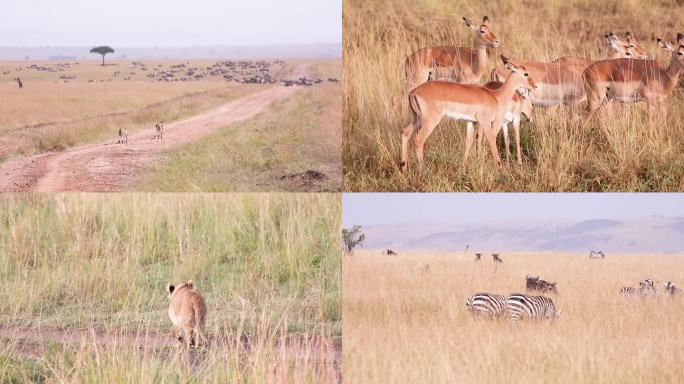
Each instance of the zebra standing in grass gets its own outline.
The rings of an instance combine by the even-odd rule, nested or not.
[[[466,307],[474,317],[482,317],[491,319],[496,318],[501,318],[505,316],[507,312],[506,296],[480,292],[469,297],[466,302]]]
[[[559,317],[561,311],[556,309],[553,302],[550,298],[543,296],[535,296],[519,293],[514,293],[507,297],[507,309],[510,319],[514,323],[522,319],[554,319]]]
[[[640,281],[639,288],[629,287],[624,287],[620,289],[620,294],[626,296],[634,297],[635,296],[643,297],[651,295],[655,295],[657,291],[657,283],[650,279],[645,279]]]

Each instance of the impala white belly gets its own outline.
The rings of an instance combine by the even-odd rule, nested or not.
[[[554,106],[563,103],[568,99],[579,98],[583,97],[584,93],[581,89],[579,89],[572,84],[558,84],[538,83],[538,88],[530,93],[533,105],[545,107]]]
[[[644,99],[639,95],[640,82],[635,82],[619,83],[615,82],[610,84],[608,92],[608,96],[613,99],[620,102],[637,102]]]
[[[450,111],[446,111],[445,114],[448,118],[456,120],[464,120],[472,122],[476,122],[477,120],[472,116],[467,115],[462,113]]]

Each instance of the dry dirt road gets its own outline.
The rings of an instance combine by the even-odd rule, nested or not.
[[[140,169],[150,165],[160,158],[161,151],[203,138],[213,132],[232,123],[250,118],[265,110],[272,102],[289,97],[300,88],[275,86],[255,94],[232,101],[217,108],[183,120],[166,124],[163,139],[154,139],[155,131],[153,127],[129,135],[127,144],[117,144],[115,134],[109,141],[75,147],[59,152],[51,152],[15,159],[0,165],[0,192],[21,192],[25,191],[46,192],[68,191],[113,192],[127,190],[135,179]],[[306,65],[295,68],[296,76],[303,76],[308,69]]]
[[[79,330],[75,329],[7,327],[0,325],[0,339],[7,343],[7,348],[22,357],[32,359],[40,359],[49,343],[77,346],[84,342],[100,346],[115,345],[119,347],[125,347],[148,350],[160,354],[175,353],[178,342],[169,334],[164,334],[153,332],[125,332],[114,330]],[[341,342],[318,338],[290,337],[275,340],[275,347],[282,356],[286,356],[290,359],[308,360],[315,364],[320,364],[328,367],[336,378],[336,382],[341,382],[341,363],[342,347]],[[209,340],[208,350],[222,351],[226,349],[235,348],[235,340],[221,339]],[[253,348],[250,340],[243,337],[239,342],[239,347],[247,353]],[[190,350],[191,357],[196,357]]]

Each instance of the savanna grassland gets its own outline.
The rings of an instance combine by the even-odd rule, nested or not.
[[[338,368],[341,328],[340,288],[341,280],[339,241],[340,197],[328,194],[242,194],[238,195],[184,194],[50,194],[5,194],[0,203],[0,382],[187,382],[334,382],[339,375]],[[171,336],[166,283],[179,283],[191,279],[207,300],[209,348],[193,351],[178,347]]]
[[[232,124],[224,129],[203,139],[164,153],[165,161],[145,171],[136,188],[140,190],[181,191],[267,191],[275,190],[296,191],[339,191],[342,184],[341,145],[342,92],[340,83],[327,82],[316,86],[303,89],[290,98],[274,102],[268,110],[250,119]],[[311,65],[308,69],[312,76],[325,79],[341,77],[341,62],[337,60],[327,60]],[[309,171],[319,172],[324,176],[317,179],[302,173]]]
[[[682,90],[679,85],[667,99],[668,115],[649,129],[645,103],[617,105],[601,113],[601,123],[595,119],[583,130],[580,125],[586,102],[574,114],[561,107],[535,108],[532,122],[523,121],[521,129],[522,166],[516,165],[514,152],[510,163],[497,170],[487,149],[476,155],[472,152],[466,167],[461,166],[465,143],[465,122],[442,121],[425,144],[425,168],[418,174],[413,139],[409,148],[409,173],[403,176],[399,171],[402,129],[410,122],[405,88],[404,59],[419,48],[445,44],[472,47],[472,32],[464,26],[462,17],[467,16],[479,24],[485,14],[490,17],[492,30],[501,42],[500,48],[490,51],[488,68],[481,80],[481,84],[489,80],[489,72],[499,63],[498,54],[502,53],[514,60],[551,62],[562,55],[603,59],[607,55],[602,36],[611,31],[623,36],[629,30],[643,47],[665,68],[670,62],[671,54],[659,48],[653,38],[662,37],[672,41],[677,32],[684,32],[684,25],[679,17],[683,9],[680,1],[643,2],[634,0],[586,1],[503,0],[483,2],[463,1],[367,1],[349,0],[343,3],[345,107],[343,120],[343,155],[345,190],[354,191],[684,191],[684,158]],[[503,140],[499,134],[499,152],[504,159]]]
[[[684,277],[683,255],[610,255],[604,260],[590,260],[586,255],[555,253],[502,253],[503,264],[494,264],[489,257],[476,264],[472,253],[400,252],[398,256],[383,256],[380,251],[365,250],[343,258],[343,309],[344,325],[343,378],[348,382],[399,383],[655,383],[679,383],[684,372],[684,318],[684,299],[671,299],[660,292],[657,298],[646,300],[621,298],[618,293],[622,286],[637,286],[640,279],[652,278],[663,283],[670,280],[680,283]],[[526,274],[538,274],[544,279],[558,282],[559,295],[551,295],[557,308],[562,311],[560,319],[551,324],[530,322],[513,325],[506,321],[475,320],[471,317],[464,305],[467,297],[478,291],[505,294],[525,291]]]
[[[234,99],[255,93],[273,85],[251,84],[240,84],[207,77],[198,80],[163,82],[148,78],[148,74],[169,70],[178,65],[204,68],[217,62],[206,60],[180,61],[144,61],[147,71],[142,71],[139,64],[134,66],[132,61],[112,61],[105,66],[96,61],[69,62],[70,67],[60,68],[55,61],[29,62],[0,62],[0,73],[8,73],[0,77],[0,140],[0,160],[57,149],[64,149],[75,145],[112,138],[121,126],[133,132],[149,126],[160,120],[173,121],[192,115]],[[273,73],[287,75],[293,69],[288,65],[279,65]],[[21,77],[24,87],[20,90],[12,78]],[[58,72],[28,68],[33,65],[54,70]],[[75,77],[61,80],[61,76]]]

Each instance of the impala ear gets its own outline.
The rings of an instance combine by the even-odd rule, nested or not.
[[[190,289],[193,289],[194,288],[194,284],[193,280],[188,280],[186,284]]]
[[[175,289],[175,286],[169,283],[167,286],[167,291],[168,289],[169,294],[172,294]]]
[[[684,34],[680,33],[678,33],[677,36],[677,44],[680,45],[684,44]]]
[[[659,47],[667,51],[671,51],[670,52],[674,50],[670,43],[662,39],[658,38],[657,40]]]
[[[489,20],[488,16],[484,16],[483,19],[483,20],[482,24],[488,26],[489,26],[489,24],[490,20]]]

